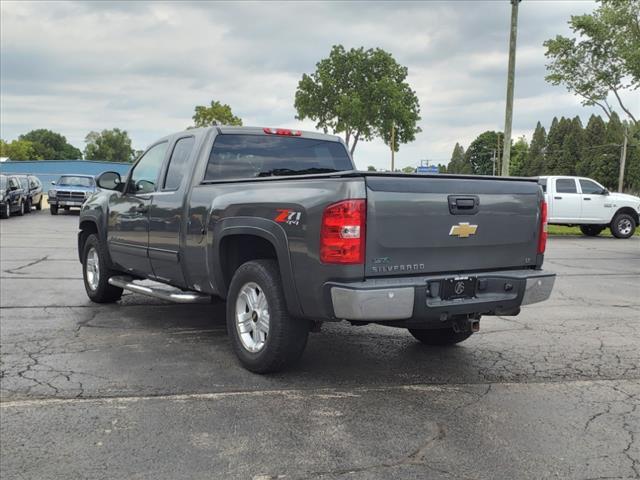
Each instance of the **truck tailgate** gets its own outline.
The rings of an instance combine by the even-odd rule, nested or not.
[[[446,272],[463,272],[534,266],[536,262],[541,195],[540,187],[535,182],[481,178],[397,176],[367,176],[367,220],[365,277],[369,277]]]

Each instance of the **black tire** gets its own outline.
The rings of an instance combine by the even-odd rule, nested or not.
[[[442,346],[457,344],[467,339],[472,335],[472,331],[464,332],[455,332],[450,326],[449,328],[433,329],[408,329],[412,336],[422,343],[427,345]]]
[[[615,215],[610,225],[610,229],[613,236],[617,238],[624,239],[632,237],[634,235],[637,225],[635,220],[633,216],[629,214],[625,213],[620,213]]]
[[[10,218],[11,214],[11,212],[10,203],[7,201],[2,211],[1,213],[0,211],[0,218],[5,219],[6,219]]]
[[[37,211],[41,211],[42,209],[42,196],[39,201],[36,205],[36,207],[35,205]]]
[[[599,234],[606,228],[600,225],[581,225],[580,228],[581,232],[585,235],[594,237],[599,235]]]
[[[54,204],[53,204],[51,205],[50,206],[50,211],[51,215],[58,215],[58,206]]]
[[[83,274],[83,278],[86,292],[91,301],[98,303],[109,303],[114,302],[120,299],[124,289],[108,284],[108,279],[112,276],[117,275],[119,272],[112,270],[108,264],[106,250],[95,234],[90,234],[84,244],[82,260]],[[97,252],[99,271],[97,286],[94,288],[91,287],[88,279],[87,264],[87,256],[92,249]]]
[[[23,201],[21,200],[19,203],[19,208],[17,212],[16,213],[17,216],[23,216],[25,212],[25,205]]]
[[[306,346],[310,324],[306,320],[293,318],[289,315],[286,305],[280,274],[276,260],[255,260],[243,264],[236,271],[231,282],[228,293],[226,313],[227,321],[227,329],[234,351],[242,364],[247,370],[257,373],[276,372],[289,366],[300,358]],[[249,283],[255,283],[264,295],[267,302],[269,315],[268,326],[268,332],[265,337],[264,345],[256,352],[252,352],[243,344],[236,321],[236,306],[241,291]]]
[[[64,207],[63,207],[65,212],[66,212],[70,211],[70,207],[66,206]]]
[[[24,213],[31,213],[31,201],[29,198],[25,203],[25,209]]]

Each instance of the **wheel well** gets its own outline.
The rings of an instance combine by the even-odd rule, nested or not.
[[[91,221],[84,221],[80,223],[80,233],[78,241],[78,250],[81,263],[82,261],[82,252],[84,248],[84,245],[89,235],[98,233],[97,227],[95,223]]]
[[[629,207],[623,207],[616,211],[612,218],[612,222],[615,217],[615,216],[621,213],[629,214],[630,215],[634,218],[636,225],[640,224],[640,220],[638,212],[636,212],[633,208]]]
[[[277,259],[276,251],[272,243],[264,238],[253,235],[230,235],[225,237],[221,241],[219,251],[219,255],[225,289],[228,289],[235,272],[240,266],[248,261],[260,259]]]

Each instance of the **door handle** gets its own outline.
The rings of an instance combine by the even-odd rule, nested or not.
[[[554,199],[559,200],[563,198],[564,197],[559,196],[555,196]]]
[[[585,197],[582,199],[590,201],[592,199],[589,197]]]

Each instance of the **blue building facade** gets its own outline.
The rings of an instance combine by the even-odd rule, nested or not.
[[[115,171],[119,173],[124,177],[132,165],[131,163],[124,163],[100,161],[72,160],[40,160],[36,161],[12,161],[0,162],[0,173],[5,174],[31,174],[37,176],[46,188],[52,181],[56,181],[62,174],[79,174],[97,176],[106,171]]]

